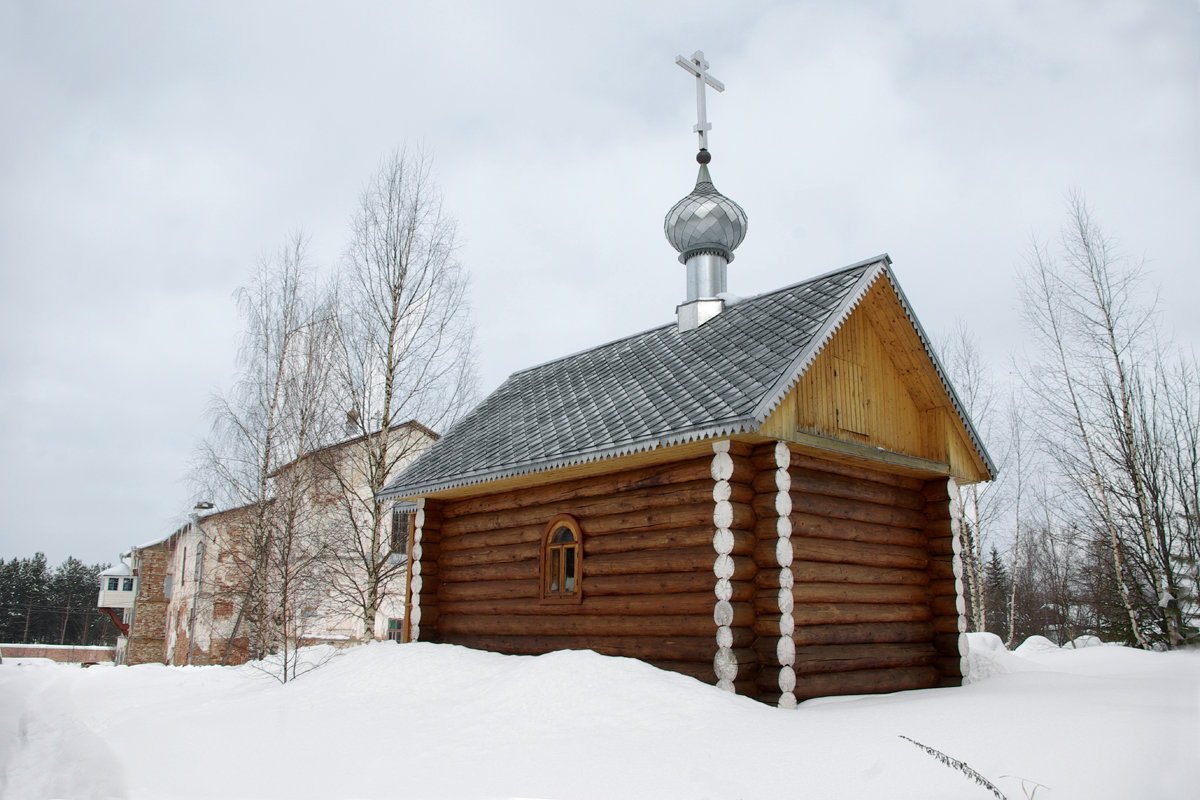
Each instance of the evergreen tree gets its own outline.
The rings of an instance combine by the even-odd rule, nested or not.
[[[22,559],[16,564],[13,603],[14,628],[12,641],[24,643],[29,642],[43,643],[42,633],[48,626],[48,585],[50,574],[44,553],[37,553],[31,558]]]
[[[54,613],[55,628],[46,632],[51,642],[59,644],[90,644],[103,639],[103,625],[93,631],[99,618],[96,608],[99,573],[107,566],[99,565],[87,566],[77,558],[68,557],[54,572],[48,586],[49,604]]]
[[[985,630],[1006,639],[1008,631],[1009,603],[1011,588],[1011,580],[996,547],[992,545],[984,567],[984,590],[986,613]]]
[[[16,581],[19,569],[19,562],[15,559],[8,561],[0,560],[0,642],[14,642],[13,630],[17,630],[16,622],[18,618]]]
[[[89,566],[71,556],[52,572],[49,568],[44,554],[38,552],[33,557],[0,561],[0,641],[14,643],[87,645],[115,642],[115,631],[105,616],[99,614],[96,608],[99,573],[109,565],[99,564]]]

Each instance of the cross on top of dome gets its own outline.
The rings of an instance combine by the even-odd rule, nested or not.
[[[688,60],[681,56],[676,56],[676,64],[680,66],[695,76],[696,80],[697,104],[697,113],[698,121],[693,130],[699,134],[699,147],[702,154],[707,156],[707,131],[711,130],[711,126],[706,117],[705,85],[710,86],[720,93],[724,91],[724,84],[708,73],[709,64],[705,58],[702,51],[696,50]],[[698,156],[700,163],[708,163],[709,159]]]

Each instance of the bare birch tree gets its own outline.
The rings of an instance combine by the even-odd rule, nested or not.
[[[350,431],[363,438],[363,446],[349,450],[352,462],[327,465],[339,482],[339,498],[347,524],[334,541],[329,564],[334,574],[334,589],[345,605],[361,616],[365,638],[375,635],[375,615],[405,568],[405,560],[392,557],[390,543],[391,503],[375,499],[386,483],[428,443],[424,435],[402,425],[413,420],[433,430],[443,429],[467,410],[475,398],[473,335],[466,298],[467,278],[456,257],[456,223],[443,209],[441,196],[432,179],[430,158],[404,149],[385,159],[362,192],[346,254],[347,273],[340,294],[340,331],[336,389]]]
[[[330,418],[329,410],[332,351],[329,344],[336,329],[332,295],[321,299],[307,301],[302,325],[293,341],[285,381],[285,410],[288,422],[288,462],[274,473],[274,502],[270,518],[273,525],[267,562],[269,595],[277,632],[278,676],[284,683],[314,665],[302,663],[299,654],[308,632],[307,624],[323,600],[324,584],[320,579],[329,537],[329,519],[315,503],[313,466],[306,458],[328,438],[324,428]]]
[[[245,327],[239,358],[239,380],[231,393],[217,398],[213,409],[213,432],[202,448],[202,476],[210,495],[228,507],[246,507],[248,521],[238,542],[228,543],[239,594],[236,615],[221,662],[226,663],[238,634],[246,628],[253,655],[282,650],[284,669],[279,677],[285,680],[291,675],[286,655],[295,642],[295,611],[323,548],[309,529],[302,472],[280,470],[315,449],[324,437],[323,425],[328,418],[330,359],[329,345],[334,329],[332,300],[317,299],[305,275],[304,238],[296,234],[274,259],[261,261],[252,284],[238,292],[237,299]]]
[[[1022,524],[1022,504],[1026,466],[1023,423],[1017,400],[1014,396],[1009,403],[1009,443],[1013,464],[1012,485],[1014,530],[1013,535],[1010,576],[1011,582],[1010,591],[1007,603],[1007,633],[1005,641],[1007,647],[1012,648],[1015,642],[1016,633],[1017,593],[1021,566]]]
[[[1005,500],[1002,491],[1007,453],[1004,447],[997,480],[968,485],[959,489],[963,511],[961,527],[962,541],[963,578],[968,608],[968,618],[974,631],[985,631],[988,615],[984,557],[986,543],[1004,511]],[[938,347],[943,364],[968,416],[986,441],[993,441],[995,429],[994,419],[996,415],[995,384],[969,329],[959,320],[949,337],[940,342]]]
[[[1183,575],[1179,583],[1190,588],[1190,597],[1180,599],[1181,606],[1186,600],[1194,616],[1200,606],[1197,594],[1200,590],[1200,368],[1194,355],[1182,355],[1174,367],[1162,373],[1159,389],[1168,420],[1164,439],[1171,444],[1161,456],[1167,463],[1168,483],[1177,503],[1177,513],[1170,516],[1171,524],[1177,527],[1173,538],[1182,541],[1183,556],[1179,560]]]
[[[1041,348],[1035,368],[1022,372],[1044,418],[1039,435],[1074,491],[1080,517],[1095,521],[1090,527],[1107,542],[1115,581],[1127,615],[1132,638],[1143,648],[1156,643],[1175,648],[1184,641],[1185,625],[1179,599],[1186,593],[1177,568],[1186,544],[1187,526],[1179,523],[1187,502],[1178,497],[1163,470],[1170,464],[1165,455],[1180,443],[1163,437],[1178,427],[1169,404],[1153,390],[1162,383],[1163,350],[1158,338],[1153,303],[1142,301],[1140,267],[1118,258],[1114,246],[1094,222],[1084,201],[1077,195],[1071,198],[1069,223],[1056,253],[1035,244],[1024,281],[1025,312]]]

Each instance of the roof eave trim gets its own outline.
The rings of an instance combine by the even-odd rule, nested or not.
[[[458,475],[451,479],[430,481],[392,488],[386,488],[376,496],[382,500],[412,498],[434,494],[440,492],[568,467],[606,460],[681,444],[751,432],[759,426],[749,417],[731,419],[711,424],[674,432],[669,435],[651,437],[625,442],[619,445],[596,448],[499,468]]]
[[[840,306],[831,315],[820,335],[814,337],[776,384],[764,396],[754,413],[755,430],[770,416],[824,349],[881,275],[887,278],[935,371],[975,450],[992,480],[998,471],[971,420],[965,411],[965,407],[949,380],[946,371],[890,267],[891,258],[885,254],[867,263],[875,263],[874,267],[866,272]]]

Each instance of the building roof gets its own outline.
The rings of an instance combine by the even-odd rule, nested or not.
[[[368,433],[356,435],[310,451],[299,457],[282,465],[269,474],[268,478],[272,478],[299,463],[324,456],[336,450],[345,448],[365,441],[371,437],[379,435],[378,430]],[[389,433],[406,429],[419,432],[434,440],[440,438],[438,434],[415,419],[406,422],[396,423],[389,428]]]
[[[413,496],[706,438],[752,432],[762,424],[833,336],[871,286],[882,276],[892,284],[976,449],[991,474],[996,471],[890,269],[890,258],[885,254],[791,286],[737,302],[700,327],[685,332],[670,324],[515,373],[382,491],[384,498]]]
[[[190,529],[192,523],[190,519],[181,525],[173,532],[164,536],[133,547],[134,551],[143,550],[166,544],[173,546],[172,540],[184,534]],[[252,503],[221,510],[210,511],[202,516],[198,516],[198,521],[202,523],[212,521],[217,521],[220,517],[244,511],[253,507],[255,503]],[[274,503],[273,498],[266,503]]]

